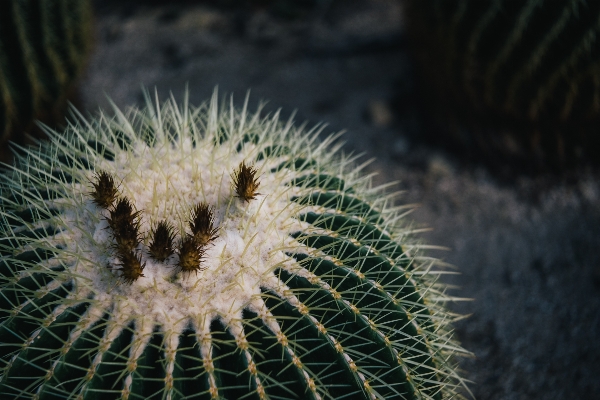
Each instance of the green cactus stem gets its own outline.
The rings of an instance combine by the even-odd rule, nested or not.
[[[435,262],[420,254],[403,217],[406,207],[392,207],[394,196],[371,186],[370,179],[353,166],[354,158],[341,155],[334,136],[319,142],[320,127],[308,131],[279,121],[278,113],[265,117],[243,110],[220,106],[216,93],[210,102],[197,108],[171,101],[161,106],[148,100],[147,108],[89,120],[80,116],[64,133],[49,132],[52,141],[24,151],[1,185],[0,300],[0,398],[53,399],[457,399],[466,389],[455,368],[455,356],[468,354],[455,343],[450,324],[456,317],[444,308],[452,299],[438,281]]]

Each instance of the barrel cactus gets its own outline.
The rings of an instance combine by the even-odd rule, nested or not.
[[[318,141],[319,128],[309,131],[278,121],[278,113],[265,117],[219,103],[216,93],[209,102],[197,108],[171,101],[161,105],[148,100],[146,108],[89,120],[80,115],[62,134],[50,132],[51,140],[21,154],[1,184],[0,383],[0,398],[152,399],[435,399],[460,398],[467,389],[456,370],[456,356],[467,354],[454,340],[450,323],[457,318],[443,307],[451,298],[437,279],[435,262],[421,255],[403,218],[406,207],[391,207],[393,195],[371,186],[369,176],[362,176],[351,158],[339,154],[333,137]]]
[[[92,19],[91,2],[87,0],[47,0],[31,1],[7,0],[0,3],[0,160],[8,160],[7,144],[9,140],[23,144],[27,141],[23,132],[34,133],[34,119],[42,120],[49,124],[58,124],[64,121],[64,117],[67,106],[67,99],[73,95],[74,85],[84,69],[91,46],[92,30]]]

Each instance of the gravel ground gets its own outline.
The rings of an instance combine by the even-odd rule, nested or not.
[[[460,155],[452,155],[410,140],[428,116],[414,112],[411,97],[414,91],[410,60],[402,30],[402,13],[397,0],[325,1],[303,18],[288,20],[278,18],[260,9],[232,12],[186,2],[173,5],[119,5],[115,2],[98,3],[96,48],[82,85],[81,106],[90,111],[108,107],[107,94],[120,107],[142,103],[141,85],[156,89],[163,100],[171,93],[180,100],[187,84],[191,103],[198,104],[209,97],[217,84],[221,93],[232,93],[238,105],[251,88],[251,107],[266,99],[268,112],[281,108],[284,118],[296,110],[296,121],[327,122],[327,133],[345,129],[346,152],[364,152],[364,160],[374,158],[367,171],[376,172],[375,183],[399,182],[395,188],[404,191],[399,201],[419,204],[411,216],[417,226],[433,228],[422,236],[425,242],[450,248],[430,253],[456,266],[460,274],[447,279],[457,296],[475,300],[453,304],[452,309],[471,316],[456,324],[458,338],[476,357],[463,360],[462,367],[476,399],[600,399],[600,225],[600,173],[585,170],[565,176],[531,178],[518,176],[510,183],[498,183],[484,168],[460,162]]]

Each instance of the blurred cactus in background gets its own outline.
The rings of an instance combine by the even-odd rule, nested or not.
[[[75,82],[82,72],[91,46],[92,26],[92,14],[91,3],[86,0],[40,0],[24,1],[11,0],[0,2],[0,161],[10,161],[8,140],[22,145],[27,143],[27,134],[38,136],[41,132],[36,134],[34,120],[38,119],[54,126],[62,122],[67,105],[67,99],[73,95]]]
[[[405,0],[407,30],[414,47],[423,90],[423,103],[437,114],[438,122],[446,127],[429,134],[431,139],[443,131],[446,144],[459,147],[477,158],[501,165],[509,164],[534,171],[560,170],[594,160],[594,153],[600,150],[600,136],[597,132],[600,120],[600,47],[597,42],[600,31],[600,3],[568,0],[550,2],[541,0],[517,1],[435,0],[431,1]]]

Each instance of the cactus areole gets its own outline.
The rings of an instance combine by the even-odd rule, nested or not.
[[[418,256],[418,246],[410,243],[410,230],[402,218],[405,208],[391,206],[393,195],[371,186],[369,176],[362,176],[351,158],[341,155],[333,137],[318,141],[319,127],[307,132],[277,118],[219,105],[216,93],[211,101],[197,108],[168,102],[161,106],[147,99],[147,108],[88,120],[79,115],[64,133],[50,133],[51,141],[21,152],[15,166],[6,171],[1,184],[0,293],[0,398],[39,399],[434,399],[459,398],[463,381],[455,371],[454,356],[466,353],[452,341],[451,314],[443,306],[450,299],[438,283],[433,261]]]

